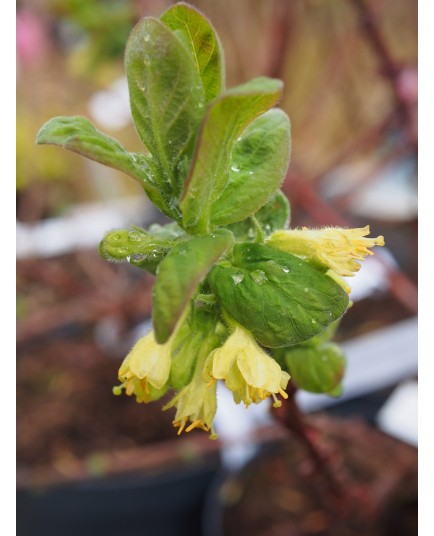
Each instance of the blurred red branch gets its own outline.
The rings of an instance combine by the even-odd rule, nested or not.
[[[415,117],[413,113],[412,104],[399,90],[399,79],[403,71],[403,67],[396,62],[379,28],[374,14],[367,0],[352,0],[354,5],[358,12],[361,26],[364,31],[365,35],[381,64],[381,74],[388,79],[396,101],[396,107],[397,111],[401,116],[411,145],[416,153],[417,151],[417,132],[414,123]]]

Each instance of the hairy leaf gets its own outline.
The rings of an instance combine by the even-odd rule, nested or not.
[[[228,90],[210,104],[202,123],[192,166],[181,203],[184,227],[192,232],[205,233],[209,232],[212,205],[219,198],[226,187],[229,179],[230,159],[234,143],[248,125],[257,117],[272,107],[280,97],[282,88],[282,81],[261,77],[247,83]]]
[[[233,235],[227,230],[222,229],[211,235],[194,237],[174,247],[160,264],[156,281],[153,291],[153,323],[157,342],[162,343],[166,342],[169,338],[186,309],[198,286],[207,274],[213,265],[233,243]]]
[[[211,211],[211,223],[217,225],[224,225],[240,221],[253,214],[261,208],[279,188],[286,174],[289,162],[290,152],[290,123],[287,114],[279,109],[272,109],[259,117],[248,126],[234,145],[230,165],[228,183],[219,197],[213,204]]]
[[[220,344],[220,338],[216,333],[216,328],[218,320],[215,315],[204,310],[192,307],[189,313],[178,332],[173,345],[174,349],[172,356],[172,362],[169,382],[174,389],[179,390],[187,384],[191,380],[197,359],[202,348],[207,347],[209,352]]]
[[[281,191],[277,191],[271,198],[254,216],[265,234],[267,236],[276,230],[285,229],[288,227],[290,219],[290,205],[285,195]],[[257,231],[254,223],[251,217],[245,218],[245,220],[228,225],[227,228],[233,232],[238,242],[245,242],[254,239]]]
[[[204,16],[191,6],[183,3],[178,3],[167,10],[159,19],[175,32],[180,32],[183,39],[189,48],[192,54],[199,72],[204,90],[206,103],[217,97],[224,88],[224,56],[222,47],[217,34],[211,24]]]
[[[344,314],[348,305],[348,295],[336,282],[317,269],[293,255],[275,250],[262,244],[249,243],[235,245],[233,252],[232,266],[218,265],[213,268],[209,278],[212,289],[223,307],[231,317],[250,330],[261,344],[267,347],[279,347],[292,345],[308,340],[325,329],[328,325]]]
[[[99,248],[100,255],[108,260],[116,262],[123,261],[127,261],[154,274],[160,262],[174,246],[182,240],[181,236],[175,237],[168,237],[157,233],[147,232],[138,228],[134,228],[131,230],[125,230],[121,229],[108,232],[100,243]]]
[[[341,382],[345,373],[346,360],[342,351],[336,344],[328,343],[317,345],[307,343],[305,344],[297,345],[291,348],[284,349],[282,353],[288,370],[298,387],[304,390],[315,393],[330,393],[334,396],[334,392]]]
[[[36,139],[37,144],[49,144],[61,146],[97,162],[124,172],[139,181],[152,201],[165,213],[174,216],[172,212],[161,195],[155,182],[150,160],[142,154],[128,152],[117,140],[97,130],[90,120],[81,116],[72,116],[68,117],[57,117],[50,120],[40,129]]]
[[[205,96],[199,73],[191,55],[185,46],[166,25],[156,19],[150,17],[141,20],[133,30],[127,43],[125,60],[132,114],[140,138],[158,163],[164,180],[160,181],[160,187],[170,203],[176,203],[186,176],[192,155],[198,129],[204,110]]]

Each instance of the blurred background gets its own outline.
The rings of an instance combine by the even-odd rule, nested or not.
[[[129,265],[109,264],[98,256],[97,246],[106,230],[165,221],[135,182],[126,176],[56,147],[36,146],[34,140],[41,125],[55,115],[84,115],[132,151],[143,150],[131,120],[123,62],[125,44],[132,27],[143,16],[158,16],[174,2],[159,0],[23,0],[17,2],[17,446],[20,534],[112,534],[122,525],[128,534],[223,534],[209,530],[220,526],[213,505],[224,496],[232,505],[241,499],[239,488],[226,488],[226,496],[214,481],[221,470],[239,470],[251,459],[253,442],[280,436],[267,419],[267,409],[252,413],[248,426],[239,425],[236,414],[224,410],[225,393],[221,393],[220,442],[210,442],[198,432],[176,439],[171,424],[173,413],[160,411],[166,400],[145,406],[111,394],[121,360],[134,341],[150,327],[152,277]],[[417,3],[411,0],[191,0],[214,23],[226,54],[227,88],[262,74],[283,79],[285,84],[281,105],[292,122],[292,161],[283,188],[292,206],[291,226],[371,226],[371,234],[384,236],[387,246],[366,261],[359,275],[351,281],[354,306],[344,318],[337,336],[347,351],[349,366],[343,403],[303,393],[298,401],[308,414],[326,409],[331,414],[360,419],[413,446],[418,445],[414,413],[404,414],[402,408],[413,408],[417,374],[416,335],[417,293]],[[304,524],[297,534],[327,534],[327,519]],[[169,501],[178,524],[177,533],[168,525],[161,525],[160,512],[167,512]],[[224,534],[256,534],[233,523],[229,515]],[[117,519],[103,523],[113,493]],[[257,534],[293,534],[287,527],[265,530]],[[407,470],[415,458],[406,453],[400,466]],[[74,522],[69,519],[71,498],[76,506]],[[148,531],[134,528],[146,518]],[[200,523],[206,510],[212,521]],[[334,535],[354,534],[334,528]],[[405,422],[396,423],[397,412]]]

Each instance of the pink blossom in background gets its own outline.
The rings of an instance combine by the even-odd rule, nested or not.
[[[47,43],[44,27],[39,17],[30,11],[23,9],[17,11],[16,22],[16,40],[17,60],[18,64],[29,64],[41,58],[45,51]]]

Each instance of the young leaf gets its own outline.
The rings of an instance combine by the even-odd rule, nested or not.
[[[210,231],[210,221],[212,205],[221,195],[229,180],[229,163],[234,143],[248,125],[257,117],[273,107],[280,97],[282,88],[282,81],[261,77],[227,91],[211,103],[202,122],[199,137],[189,178],[185,185],[184,193],[181,203],[181,207],[183,215],[184,228],[193,232],[205,234]]]
[[[125,62],[129,88],[131,109],[137,131],[142,141],[159,164],[165,180],[159,184],[166,197],[174,202],[178,199],[189,165],[193,151],[199,124],[203,114],[205,96],[198,70],[189,51],[166,25],[154,18],[145,18],[138,23],[130,35],[126,49]]]
[[[101,256],[108,260],[116,262],[123,261],[127,261],[150,272],[154,275],[158,265],[161,261],[174,246],[183,239],[180,237],[173,237],[159,236],[158,234],[147,232],[141,229],[135,228],[132,230],[123,230],[121,229],[108,232],[99,245],[99,252]]]
[[[341,349],[336,344],[328,343],[317,345],[306,343],[290,348],[282,349],[282,355],[285,361],[286,366],[297,386],[306,391],[317,393],[330,393],[334,394],[335,389],[340,385],[344,375],[346,363],[345,357]]]
[[[217,97],[224,90],[224,56],[222,47],[217,34],[211,24],[204,16],[191,6],[183,3],[178,3],[167,10],[159,19],[175,32],[180,32],[184,41],[190,49],[198,69],[204,90],[206,103]]]
[[[227,230],[221,229],[212,235],[195,237],[174,247],[160,264],[156,281],[153,291],[153,323],[157,342],[162,343],[167,341],[175,328],[178,321],[183,314],[196,289],[211,268],[213,264],[233,244],[233,235]]]
[[[192,308],[189,314],[178,332],[173,344],[174,350],[172,354],[172,362],[169,382],[174,389],[179,390],[190,382],[198,356],[202,347],[211,344],[209,351],[218,346],[220,342],[220,337],[215,333],[217,322],[216,316],[202,309]]]
[[[329,324],[344,314],[348,305],[348,296],[340,285],[313,266],[290,254],[278,251],[262,244],[248,243],[235,245],[233,252],[232,266],[216,265],[211,272],[209,279],[211,287],[223,307],[231,317],[251,331],[260,343],[267,347],[279,347],[292,345],[308,340],[325,329]]]
[[[264,232],[266,236],[279,229],[284,229],[288,227],[290,218],[290,206],[287,198],[281,191],[277,191],[271,198],[254,216]],[[256,227],[250,216],[245,220],[228,225],[227,227],[235,236],[238,242],[244,242],[256,238]]]
[[[229,172],[229,179],[226,187],[213,205],[211,211],[211,223],[215,225],[223,225],[240,221],[253,214],[262,207],[279,188],[286,174],[289,162],[290,150],[290,123],[287,114],[279,109],[272,109],[258,118],[249,125],[234,145],[232,155]]]
[[[97,130],[90,120],[81,116],[73,116],[69,117],[57,117],[50,120],[40,129],[36,139],[36,144],[50,144],[60,146],[75,152],[97,162],[124,172],[140,182],[150,197],[159,201],[161,197],[156,185],[152,183],[152,179],[148,171],[147,160],[144,155],[129,152],[115,139]],[[157,206],[166,212],[165,202],[161,199],[161,203],[156,202]]]

